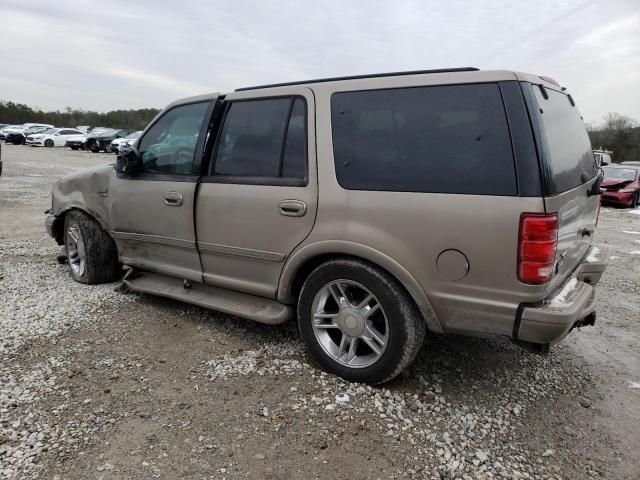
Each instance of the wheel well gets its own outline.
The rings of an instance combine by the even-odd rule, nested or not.
[[[54,225],[54,237],[58,245],[64,245],[64,226],[66,215],[74,211],[80,212],[88,216],[96,222],[107,234],[111,238],[108,230],[106,230],[102,224],[95,215],[88,211],[77,207],[73,207],[65,210],[56,216],[56,221]]]
[[[323,254],[309,259],[299,268],[294,277],[289,290],[289,297],[296,303],[301,290],[306,278],[310,275],[313,270],[323,263],[329,260],[340,259],[346,259],[357,260],[370,265],[386,273],[396,280],[400,286],[411,300],[418,311],[417,303],[411,294],[397,277],[386,269],[371,261],[361,257],[353,255],[336,253],[332,254]],[[427,321],[427,330],[429,328]]]

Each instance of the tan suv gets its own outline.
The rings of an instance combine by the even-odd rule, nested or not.
[[[157,294],[269,324],[280,324],[297,315],[301,336],[321,367],[356,382],[382,383],[394,377],[414,360],[426,331],[502,335],[532,350],[545,351],[576,326],[594,323],[595,288],[608,260],[608,249],[591,245],[597,218],[601,180],[581,116],[571,96],[551,79],[508,71],[482,71],[466,68],[326,79],[239,89],[231,93],[203,95],[174,102],[153,120],[133,147],[119,156],[116,165],[78,172],[56,183],[46,229],[66,250],[73,279],[89,284],[116,280],[123,266],[125,285],[135,291]]]

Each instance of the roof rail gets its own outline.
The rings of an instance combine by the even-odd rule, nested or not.
[[[290,82],[270,84],[239,88],[234,91],[243,91],[266,88],[273,88],[277,87],[299,85],[303,84],[318,83],[338,81],[394,76],[402,76],[424,74],[462,72],[478,71],[480,69],[473,67],[458,67],[460,68],[437,69],[395,72],[371,74],[337,77],[324,78]]]

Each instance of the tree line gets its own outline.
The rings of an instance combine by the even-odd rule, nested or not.
[[[68,107],[63,111],[53,111],[47,112],[29,107],[28,105],[0,100],[0,122],[8,124],[38,123],[51,124],[57,127],[73,127],[82,125],[139,130],[143,129],[155,116],[160,110],[153,108],[125,110],[116,110],[103,113],[74,109]]]
[[[640,126],[636,120],[618,113],[608,113],[600,124],[587,124],[587,128],[591,143],[594,149],[602,149],[612,151],[612,160],[617,163],[625,161],[640,161]]]

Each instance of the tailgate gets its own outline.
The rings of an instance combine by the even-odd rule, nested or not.
[[[594,179],[586,184],[555,196],[545,198],[545,209],[547,213],[557,213],[559,227],[557,248],[554,274],[550,283],[548,293],[552,292],[559,288],[584,259],[592,243],[600,199],[599,195],[588,195],[592,185],[598,179]]]
[[[548,287],[548,294],[552,293],[562,285],[567,278],[578,266],[586,256],[592,242],[600,200],[599,190],[602,179],[592,151],[585,125],[574,100],[569,94],[558,86],[543,82],[539,84],[524,83],[523,88],[536,138],[540,159],[545,194],[544,198],[546,214],[557,213],[559,230],[554,273]]]

